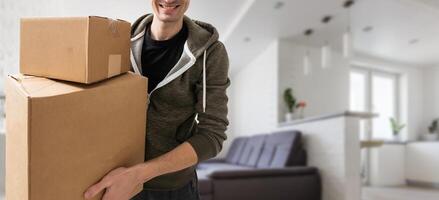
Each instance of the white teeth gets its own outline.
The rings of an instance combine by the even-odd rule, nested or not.
[[[160,4],[161,7],[166,8],[176,8],[179,6],[177,5],[172,6],[170,5],[166,5]]]

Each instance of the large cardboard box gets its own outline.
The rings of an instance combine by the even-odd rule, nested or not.
[[[98,181],[108,172],[116,167],[129,166],[144,162],[144,156],[146,120],[147,83],[146,78],[131,73],[127,73],[92,85],[87,85],[30,76],[24,76],[8,77],[6,81],[6,200],[77,200],[84,199],[83,194],[87,188]],[[142,186],[139,186],[135,192],[139,192]],[[102,194],[94,200],[101,200]]]
[[[129,71],[130,67],[130,23],[120,20],[114,20],[101,17],[91,16],[89,17],[53,18],[25,18],[21,19],[20,47],[20,72],[25,74],[84,83],[92,83]]]

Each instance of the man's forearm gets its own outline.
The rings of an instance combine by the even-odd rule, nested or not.
[[[160,156],[156,158],[150,160],[144,163],[132,167],[137,171],[139,180],[142,184],[143,183],[157,176],[181,170],[196,164],[198,159],[195,151],[191,145],[187,142],[184,142],[171,151]]]

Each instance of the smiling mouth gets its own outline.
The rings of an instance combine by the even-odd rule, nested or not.
[[[166,9],[175,9],[179,7],[181,5],[173,5],[159,4],[160,7]]]

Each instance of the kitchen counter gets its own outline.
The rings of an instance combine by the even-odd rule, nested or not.
[[[367,119],[377,117],[378,115],[373,113],[365,112],[345,111],[341,112],[339,112],[330,114],[326,114],[317,116],[308,117],[301,119],[294,120],[289,122],[283,122],[279,123],[279,127],[283,127],[288,126],[301,124],[318,121],[334,118],[345,116],[348,117],[354,117],[363,119]]]

